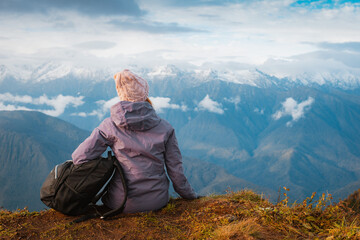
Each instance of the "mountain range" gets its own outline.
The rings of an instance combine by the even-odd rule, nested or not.
[[[342,199],[360,187],[360,93],[358,76],[333,74],[322,74],[321,77],[305,73],[298,78],[279,78],[267,74],[257,69],[241,69],[237,71],[231,71],[208,69],[182,70],[174,66],[162,66],[155,69],[134,67],[134,71],[148,80],[150,87],[150,96],[159,115],[167,120],[174,126],[184,156],[206,162],[216,167],[220,167],[228,174],[247,183],[267,189],[274,195],[281,186],[290,188],[289,196],[294,200],[301,200],[315,192],[321,193],[327,191],[333,194],[335,200]],[[66,69],[62,66],[51,68],[44,64],[41,76],[53,77],[36,77],[40,74],[15,75],[6,67],[2,67],[0,86],[0,108],[11,110],[23,108],[45,112],[55,108],[54,115],[79,127],[90,131],[109,115],[109,107],[117,101],[115,87],[109,70],[100,71],[96,70],[96,74],[85,74],[91,70],[78,71],[73,69],[68,71],[46,71],[45,69]],[[197,178],[190,170],[190,178]],[[213,189],[226,189],[222,185]],[[200,189],[207,189],[203,184]]]
[[[1,145],[0,149],[1,153],[0,160],[0,182],[2,187],[0,191],[0,206],[10,210],[27,207],[31,210],[40,210],[47,207],[41,203],[39,195],[40,187],[52,168],[57,164],[71,158],[71,154],[75,149],[90,133],[62,120],[38,112],[24,111],[0,111],[0,141]],[[189,176],[189,180],[197,192],[202,195],[206,195],[214,193],[225,193],[227,189],[238,190],[245,188],[250,188],[266,194],[268,197],[272,194],[271,190],[256,185],[238,178],[229,174],[223,169],[218,167],[214,164],[203,162],[197,159],[191,159],[184,157],[184,163],[185,173]]]

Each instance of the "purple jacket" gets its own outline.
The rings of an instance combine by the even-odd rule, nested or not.
[[[166,121],[159,118],[151,105],[147,102],[130,102],[122,101],[111,107],[111,117],[104,120],[92,133],[72,154],[74,164],[79,164],[96,158],[102,154],[109,146],[112,150],[123,168],[128,189],[128,197],[124,212],[138,212],[156,210],[167,205],[169,198],[169,182],[165,170],[165,165],[168,174],[173,184],[175,191],[182,197],[188,199],[193,199],[197,197],[186,178],[183,172],[182,159],[173,127]],[[120,177],[117,173],[109,185],[108,193],[104,196],[102,200],[105,205],[111,208],[116,208],[121,204],[123,197],[123,191]]]

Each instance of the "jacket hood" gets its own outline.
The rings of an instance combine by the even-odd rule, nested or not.
[[[111,107],[111,119],[115,124],[118,127],[124,128],[136,131],[145,131],[150,129],[156,126],[160,123],[161,119],[157,115],[150,103],[146,102],[135,102],[121,101]]]

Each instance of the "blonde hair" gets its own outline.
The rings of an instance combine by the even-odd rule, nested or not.
[[[144,101],[146,101],[152,105],[153,105],[150,99],[149,98],[145,98],[147,99]]]

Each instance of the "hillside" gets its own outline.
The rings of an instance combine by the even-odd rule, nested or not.
[[[360,239],[360,223],[357,214],[342,204],[332,205],[325,207],[332,197],[323,195],[317,201],[313,196],[302,203],[288,206],[286,197],[275,206],[259,195],[249,191],[241,191],[239,192],[230,192],[225,195],[210,196],[195,200],[172,199],[165,209],[154,212],[130,214],[121,214],[107,221],[95,219],[80,223],[70,223],[78,217],[69,217],[52,210],[37,212],[30,212],[26,210],[20,210],[13,212],[5,210],[0,210],[0,239],[7,239],[151,239],[319,239]]]
[[[358,190],[349,195],[344,201],[347,205],[347,206],[351,208],[355,211],[359,213],[360,213],[360,189],[358,189]]]
[[[27,205],[31,210],[39,209],[43,209],[44,207],[39,198],[39,190],[42,183],[53,167],[57,164],[71,158],[71,153],[81,141],[87,137],[89,133],[74,126],[64,121],[38,112],[18,111],[0,111],[0,182],[1,186],[0,191],[0,206],[10,209],[22,208]]]
[[[214,164],[199,160],[193,158],[183,157],[184,172],[192,186],[198,194],[202,195],[217,194],[225,194],[227,190],[238,191],[244,189],[251,189],[256,192],[263,194],[267,197],[269,197],[273,202],[276,201],[276,192],[269,189],[252,183],[230,174],[224,169]]]

